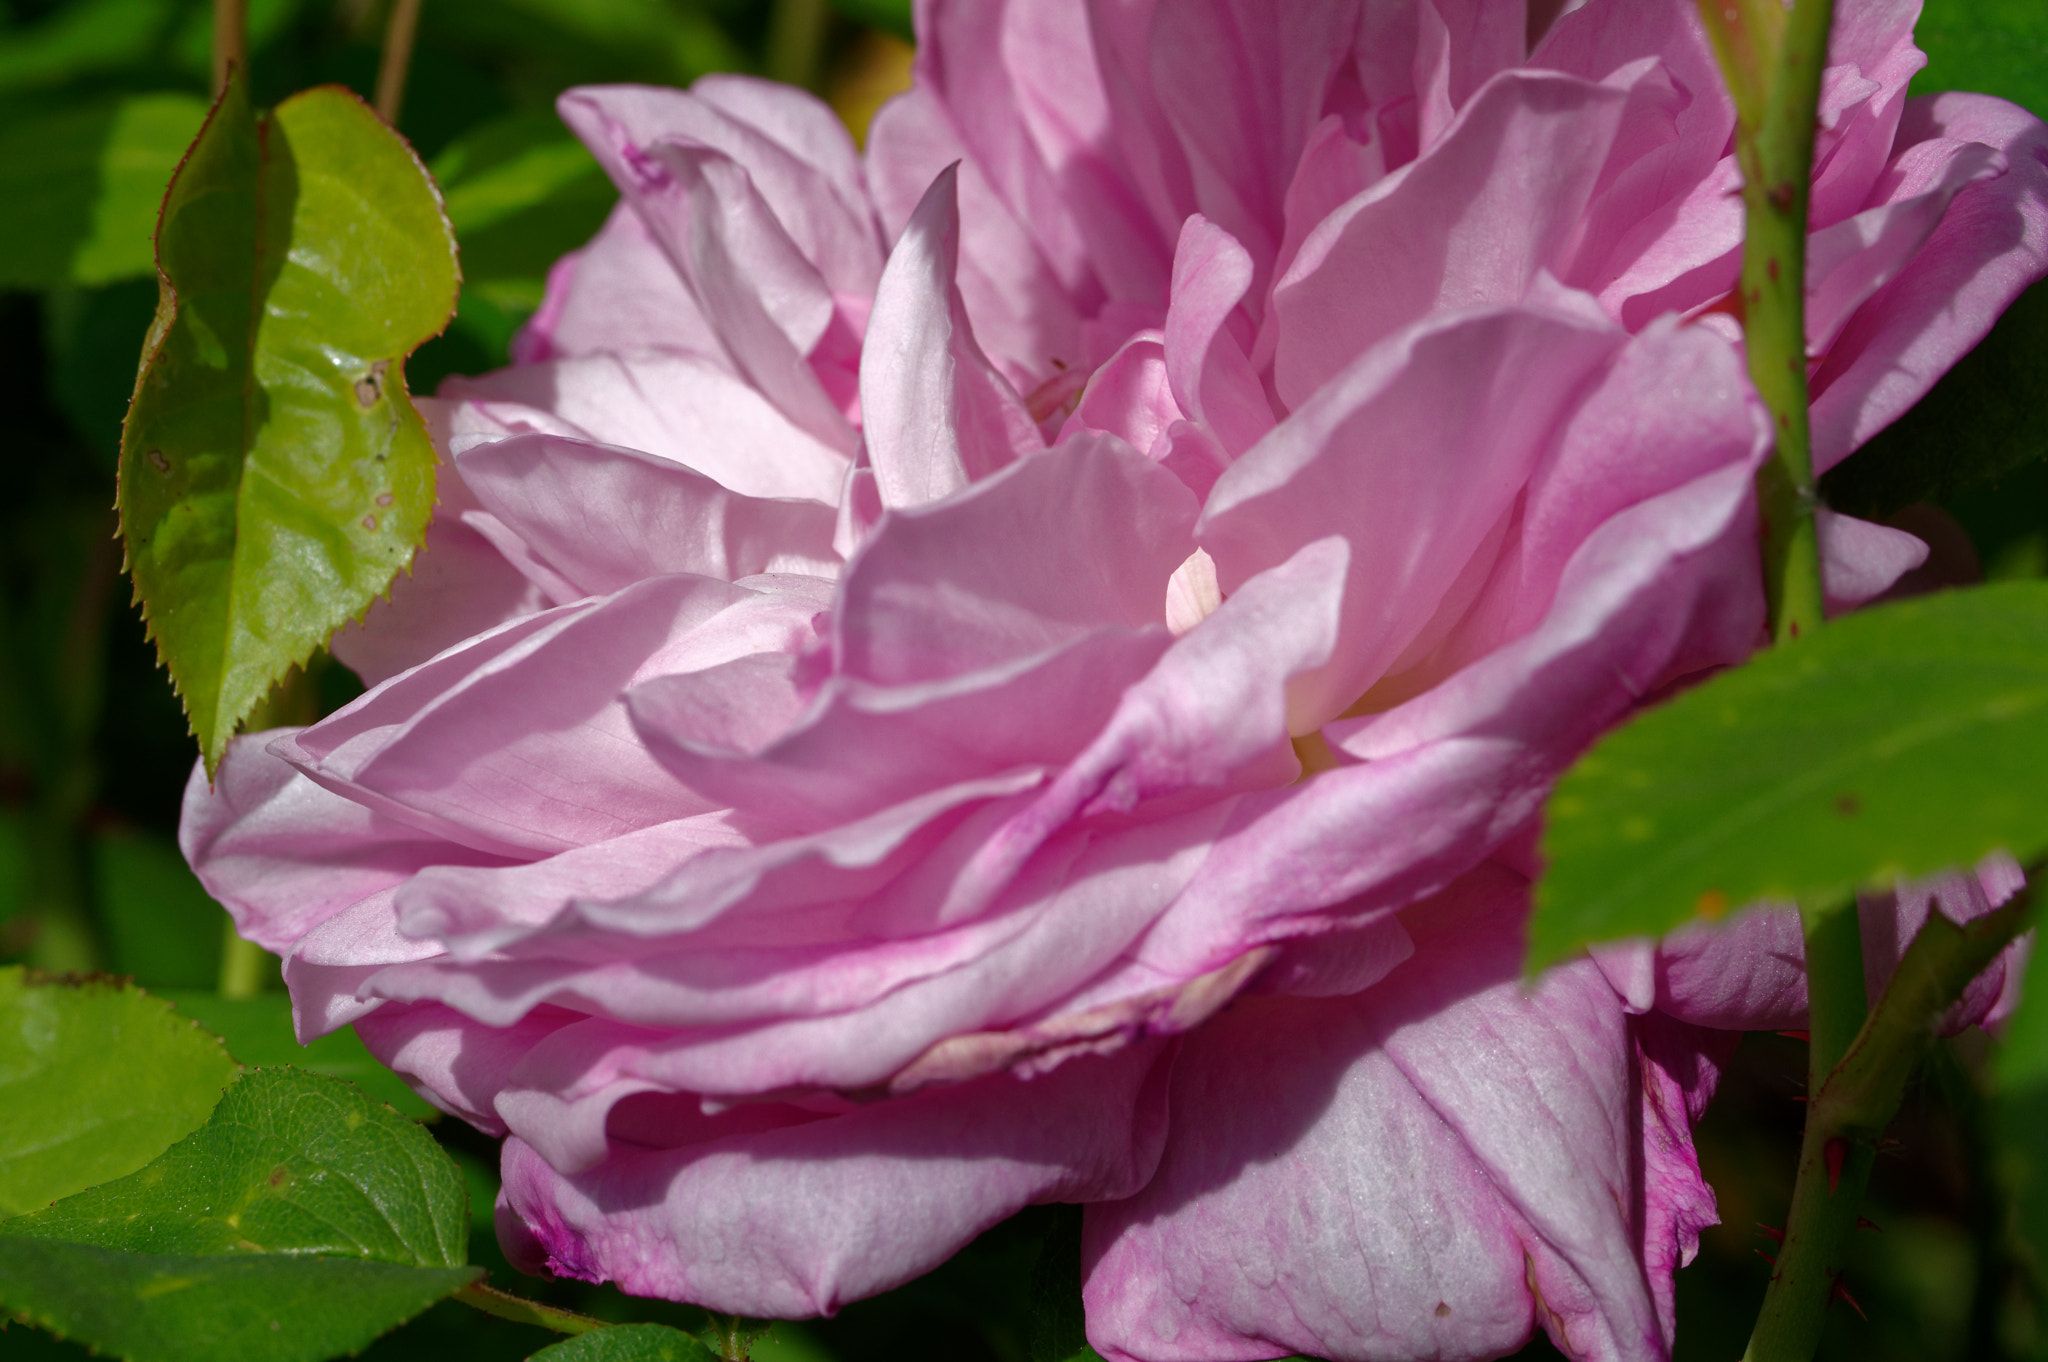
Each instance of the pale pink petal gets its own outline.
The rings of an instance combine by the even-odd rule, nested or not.
[[[1111,437],[1093,435],[1028,458],[948,501],[892,514],[847,569],[833,621],[836,670],[883,684],[939,679],[1030,655],[1102,625],[1163,626],[1166,585],[1172,573],[1195,547],[1190,532],[1197,508],[1180,481]]]
[[[281,953],[318,924],[360,900],[393,887],[429,865],[453,863],[494,864],[497,858],[479,855],[323,789],[266,749],[281,733],[278,729],[232,739],[211,784],[197,763],[188,784],[179,837],[181,849],[209,894],[229,909],[239,933],[267,949]]]
[[[720,341],[681,277],[634,207],[622,199],[592,242],[559,260],[550,270],[544,302],[512,342],[512,358],[517,365],[606,353],[668,350],[694,354],[717,363],[727,363]]]
[[[1274,415],[1244,350],[1253,335],[1250,321],[1239,309],[1253,283],[1253,259],[1236,240],[1199,216],[1191,216],[1183,228],[1175,258],[1173,291],[1164,334],[1165,362],[1176,403],[1191,417],[1208,425],[1223,448],[1234,458],[1271,430]]]
[[[1557,772],[1605,725],[1673,675],[1739,660],[1752,648],[1761,622],[1749,496],[1750,472],[1747,459],[1616,516],[1574,556],[1543,625],[1423,695],[1379,716],[1327,725],[1324,731],[1342,758],[1362,758],[1288,790],[1247,797],[1177,909],[1175,920],[1213,951],[1215,938],[1237,939],[1254,930],[1269,938],[1321,920],[1338,904],[1350,916],[1398,906],[1449,883],[1533,817]]]
[[[924,1092],[769,1132],[671,1148],[625,1145],[604,1166],[578,1177],[562,1178],[517,1140],[506,1145],[500,1228],[521,1267],[592,1280],[611,1280],[630,1293],[681,1299],[746,1315],[791,1318],[823,1313],[929,1270],[986,1227],[1033,1202],[1084,1201],[1126,1195],[1143,1185],[1159,1157],[1163,1093],[1150,1077],[1152,1051],[1140,1048],[1122,1056],[1076,1063],[1027,1084],[1004,1076]]]
[[[1248,577],[1322,535],[1342,534],[1353,543],[1344,598],[1343,630],[1333,662],[1305,682],[1304,711],[1320,722],[1335,717],[1367,690],[1420,634],[1461,572],[1517,498],[1579,387],[1597,377],[1624,339],[1617,331],[1579,316],[1518,310],[1450,315],[1407,331],[1360,357],[1227,471],[1209,498],[1198,534],[1215,561],[1226,596]]]
[[[530,552],[576,587],[575,596],[610,594],[646,577],[688,573],[730,580],[768,572],[836,576],[838,561],[831,545],[836,510],[819,502],[742,496],[704,475],[637,450],[582,443],[536,433],[473,447],[457,459],[465,480],[486,509],[517,535]]]
[[[836,309],[830,287],[742,162],[669,123],[687,106],[728,127],[732,122],[685,95],[626,87],[587,87],[564,94],[558,109],[635,207],[684,280],[739,371],[797,426],[830,448],[850,453],[855,439],[845,419],[806,360],[832,321]],[[808,202],[805,191],[829,201],[836,198],[820,182],[788,187],[785,205],[801,223],[796,204]]]
[[[954,171],[948,169],[932,185],[891,254],[876,295],[860,369],[860,390],[867,454],[885,508],[913,507],[945,496],[987,476],[1042,444],[1034,421],[1019,398],[978,348],[955,279],[958,252],[959,222]]]
[[[750,497],[803,499],[835,506],[846,474],[847,458],[792,424],[754,388],[711,361],[677,352],[628,355],[602,354],[517,367],[476,378],[452,378],[443,386],[444,394],[462,404],[457,416],[469,414],[507,434],[531,430],[639,450],[701,473],[733,491]],[[458,437],[457,454],[468,446]]]
[[[966,151],[945,113],[927,90],[915,89],[891,101],[877,115],[868,136],[867,169],[891,241],[899,237],[936,177],[957,163],[963,247],[956,279],[980,344],[1007,379],[1023,393],[1082,361],[1081,317],[1067,288],[974,161],[961,161]]]
[[[1061,430],[1061,441],[1070,440],[1088,431],[1108,432],[1163,463],[1167,447],[1163,442],[1168,429],[1184,416],[1170,387],[1166,352],[1159,332],[1140,331],[1090,376],[1077,406]]]
[[[1669,1272],[1715,1215],[1690,1153],[1686,1095],[1711,1088],[1683,1044],[1659,1035],[1654,1061],[1639,1053],[1639,1028],[1590,964],[1553,971],[1532,991],[1519,980],[1521,884],[1503,872],[1482,876],[1406,916],[1416,953],[1378,984],[1349,998],[1247,1000],[1184,1041],[1174,1064],[1167,1145],[1159,1173],[1138,1197],[1090,1207],[1084,1245],[1090,1342],[1114,1362],[1236,1362],[1296,1351],[1339,1360],[1488,1356],[1513,1350],[1541,1323],[1576,1358],[1665,1357],[1672,1330]],[[1652,1131],[1641,1163],[1634,1142]]]
[[[1496,79],[1460,114],[1457,126],[1427,157],[1375,186],[1329,217],[1311,234],[1275,291],[1269,324],[1278,336],[1273,379],[1280,399],[1297,409],[1373,344],[1434,311],[1522,302],[1540,270],[1559,268],[1599,179],[1629,99],[1627,90],[1547,73],[1528,72]]]
[[[1928,545],[1909,532],[1820,509],[1815,516],[1827,606],[1832,610],[1845,610],[1880,596],[1904,575],[1923,564],[1929,555]]]
[[[519,636],[493,635],[489,646],[458,650],[362,698],[290,740],[290,759],[329,787],[401,812],[400,816],[480,848],[525,855],[550,853],[707,810],[709,803],[681,786],[635,741],[620,693],[637,679],[714,664],[748,652],[794,650],[810,637],[810,603],[757,593],[699,576],[652,578],[604,599],[551,612]]]

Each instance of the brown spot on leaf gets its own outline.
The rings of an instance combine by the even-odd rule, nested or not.
[[[373,514],[363,517],[362,524],[365,529],[374,532],[377,528],[377,517]]]
[[[1862,805],[1859,797],[1852,793],[1842,793],[1833,802],[1833,807],[1840,816],[1847,817],[1854,817],[1860,813]]]
[[[394,504],[395,499],[393,494],[387,492],[378,495],[375,499],[376,504],[380,507],[387,508]]]
[[[366,410],[374,407],[383,395],[384,376],[390,365],[389,360],[380,360],[373,363],[365,376],[357,381],[354,386],[355,396],[360,406]]]
[[[1726,893],[1717,889],[1711,889],[1699,895],[1695,902],[1694,909],[1697,915],[1711,921],[1720,919],[1728,911],[1729,903]]]
[[[146,456],[151,465],[161,472],[168,472],[170,468],[169,460],[160,449],[150,449]]]

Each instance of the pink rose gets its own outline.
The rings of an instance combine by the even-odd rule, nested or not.
[[[303,1034],[348,1024],[435,1103],[506,1139],[500,1229],[518,1262],[752,1315],[806,1316],[908,1280],[1026,1203],[1085,1201],[1088,1332],[1108,1359],[1483,1357],[1511,1351],[1539,1324],[1575,1358],[1665,1357],[1673,1330],[1671,1276],[1715,1213],[1689,1143],[1724,1045],[1706,1028],[1785,1023],[1803,1006],[1796,968],[1745,990],[1786,918],[1705,942],[1619,948],[1518,985],[1534,822],[1550,782],[1599,731],[1678,678],[1743,659],[1760,635],[1751,476],[1770,440],[1727,312],[1741,233],[1729,109],[1689,0],[1591,0],[1530,41],[1521,6],[1485,0],[1103,2],[923,3],[917,88],[880,115],[864,162],[823,105],[752,79],[571,91],[560,107],[625,195],[602,234],[559,265],[511,370],[448,384],[431,408],[446,456],[440,513],[413,576],[334,645],[373,688],[312,728],[243,737],[186,802],[186,853],[247,935],[282,954]],[[1914,5],[1842,0],[1815,178],[1811,322],[1820,464],[1832,464],[1908,407],[2048,265],[2048,128],[1997,99],[1906,99]],[[1926,552],[1903,533],[1836,517],[1826,525],[1830,593],[1844,606],[1879,593]],[[1960,914],[2010,889],[1993,866],[1982,882],[1924,891]]]

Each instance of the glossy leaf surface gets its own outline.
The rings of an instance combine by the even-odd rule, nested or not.
[[[1777,648],[1712,679],[1606,736],[1559,784],[1549,804],[1543,848],[1549,869],[1537,888],[1529,964],[1538,968],[1595,941],[1662,934],[1684,923],[1764,900],[1833,905],[1856,889],[1974,862],[1998,849],[2028,860],[2048,847],[2048,662],[2048,583],[2019,582],[1924,598],[1851,614],[1794,646]]]
[[[458,286],[453,244],[437,194],[411,149],[350,92],[327,86],[294,96],[259,122],[236,81],[212,113],[168,193],[157,243],[162,296],[123,436],[119,496],[130,568],[145,615],[211,769],[239,723],[282,675],[385,590],[421,541],[433,505],[434,449],[403,384],[403,359],[447,323]]]
[[[333,1254],[415,1266],[454,1267],[466,1262],[466,1193],[459,1169],[421,1127],[369,1099],[347,1082],[288,1068],[250,1070],[226,1093],[205,1125],[137,1173],[68,1198],[45,1210],[0,1224],[0,1234],[67,1241],[140,1253],[195,1255],[250,1253]]]
[[[237,1068],[219,1041],[175,1013],[167,1002],[113,981],[71,982],[33,977],[18,968],[0,969],[0,1217],[18,1215],[102,1182],[132,1174],[205,1122]]]
[[[48,1331],[132,1362],[310,1362],[352,1353],[480,1274],[476,1268],[417,1268],[372,1261],[279,1255],[196,1257],[130,1253],[82,1244],[0,1237],[0,1309]]]
[[[136,1173],[74,1195],[44,1210],[0,1223],[0,1310],[135,1362],[231,1357],[266,1362],[308,1362],[354,1350],[481,1274],[464,1264],[468,1223],[462,1174],[423,1129],[333,1078],[282,1067],[245,1072],[203,1126]]]

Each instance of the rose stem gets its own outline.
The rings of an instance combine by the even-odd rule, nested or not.
[[[216,98],[225,90],[230,69],[241,68],[246,76],[247,58],[246,31],[246,0],[214,0],[213,11],[212,67],[213,93]]]
[[[374,110],[389,124],[395,127],[399,120],[422,0],[394,0],[386,27],[374,97]]]
[[[1773,639],[1783,644],[1821,626],[1823,605],[1815,526],[1803,307],[1808,209],[1816,112],[1832,13],[1832,0],[1801,0],[1788,16],[1777,0],[1699,0],[1699,7],[1738,109],[1736,151],[1743,178],[1745,236],[1739,288],[1750,375],[1772,418],[1774,454],[1757,475],[1766,591]]]
[[[536,1325],[564,1334],[579,1335],[607,1326],[605,1321],[526,1299],[491,1287],[479,1280],[455,1292],[453,1299],[487,1314],[518,1322]]]
[[[1997,911],[1958,928],[1936,907],[1902,959],[1879,1002],[1851,1039],[1822,1026],[1818,1014],[1811,1031],[1812,1073],[1827,1075],[1810,1090],[1798,1173],[1785,1235],[1744,1362],[1805,1362],[1814,1354],[1859,1221],[1859,1208],[1879,1137],[1896,1114],[1910,1077],[1935,1038],[1937,1026],[1968,985],[2029,923],[2033,882],[2048,866],[2038,863],[2028,869],[2029,886]],[[1834,924],[1856,917],[1853,906],[1807,920],[1809,987],[1817,992],[1822,976],[1859,998],[1863,991],[1860,942]],[[1836,976],[1854,971],[1853,984]]]

